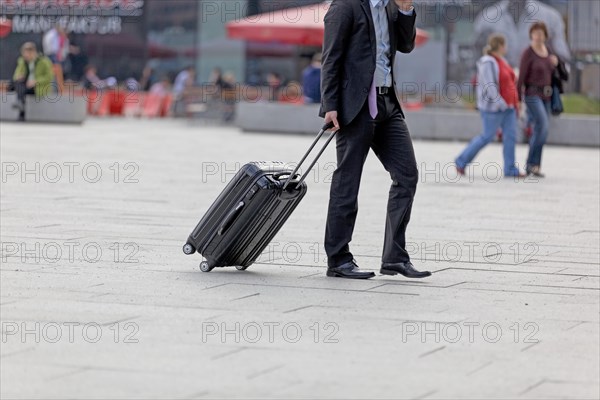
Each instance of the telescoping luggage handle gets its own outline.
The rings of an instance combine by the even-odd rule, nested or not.
[[[326,131],[334,127],[333,121],[325,124],[322,128],[310,147],[301,160],[287,179],[283,187],[284,192],[285,191],[296,175],[298,171],[302,165],[306,160],[317,144]],[[310,172],[333,139],[336,133],[334,131],[330,136],[325,143],[317,155],[304,174],[296,184],[296,185],[300,185],[306,179]]]

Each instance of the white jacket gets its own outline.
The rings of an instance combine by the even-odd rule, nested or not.
[[[59,52],[61,52],[60,43],[60,35],[56,28],[51,28],[43,37],[43,51],[46,56],[58,55]],[[69,42],[66,38],[64,45],[62,49],[61,59],[65,60],[69,53]]]
[[[43,51],[46,56],[53,55],[57,53],[59,49],[59,45],[58,34],[57,30],[54,28],[45,33],[43,37]]]
[[[500,94],[499,81],[499,73],[500,69],[497,61],[493,56],[485,55],[477,61],[477,85],[476,89],[477,101],[477,107],[480,111],[493,112],[504,111],[509,107]]]

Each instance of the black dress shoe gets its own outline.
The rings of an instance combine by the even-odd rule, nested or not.
[[[420,272],[416,270],[411,262],[406,262],[404,263],[384,263],[381,268],[380,273],[384,275],[395,275],[400,274],[408,278],[425,278],[431,276],[431,272],[427,271]]]
[[[351,279],[367,279],[375,277],[375,273],[371,272],[365,272],[360,270],[358,266],[353,260],[349,262],[336,267],[329,267],[326,274],[329,277],[335,277]]]

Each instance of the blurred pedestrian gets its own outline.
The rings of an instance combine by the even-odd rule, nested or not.
[[[279,98],[279,92],[281,88],[282,84],[282,78],[278,73],[274,72],[268,72],[266,79],[267,86],[269,87],[269,101],[277,101]]]
[[[460,175],[465,175],[465,168],[483,148],[494,140],[498,129],[502,127],[503,139],[504,177],[524,177],[515,164],[515,148],[517,125],[517,112],[519,103],[516,82],[516,76],[513,70],[504,58],[507,53],[507,46],[505,36],[498,34],[492,34],[488,39],[488,43],[484,49],[484,54],[477,63],[477,106],[480,112],[483,125],[483,132],[472,140],[455,161],[457,170]]]
[[[541,164],[543,147],[546,142],[549,131],[549,119],[551,111],[552,81],[554,71],[559,63],[558,57],[550,52],[546,44],[548,33],[546,25],[541,21],[532,25],[530,29],[530,45],[523,53],[520,64],[520,74],[518,82],[518,90],[519,100],[523,99],[531,116],[533,125],[533,131],[530,141],[530,147],[526,167],[526,172],[537,177],[545,177],[541,172]]]
[[[224,90],[228,91],[235,86],[235,79],[234,75],[230,72],[223,74],[221,68],[217,67],[211,71],[209,78],[209,89],[207,93],[212,99],[220,102],[225,101],[225,97]]]
[[[226,122],[230,122],[234,119],[235,113],[235,107],[237,96],[237,83],[234,74],[230,72],[226,72],[226,73],[219,77],[214,83],[220,85],[220,91],[221,99],[223,103],[223,120]]]
[[[25,121],[25,107],[26,95],[35,94],[38,99],[41,99],[49,93],[51,89],[54,76],[53,73],[52,63],[49,58],[38,53],[36,44],[32,42],[25,42],[21,48],[21,55],[18,59],[16,68],[13,75],[12,87],[17,94],[18,100],[14,107],[20,111],[19,121]]]
[[[53,28],[46,32],[43,37],[43,53],[51,60],[53,64],[58,64],[63,65],[64,61],[66,60],[69,53],[69,39],[64,28],[60,24],[56,24]]]
[[[55,80],[56,81],[59,92],[62,92],[64,87],[64,74],[65,64],[70,51],[69,40],[65,29],[60,24],[56,24],[53,28],[48,31],[43,37],[43,50],[45,55],[52,61]]]
[[[154,71],[152,67],[148,65],[146,65],[142,71],[142,75],[139,82],[139,90],[145,92],[149,91],[152,86],[155,82],[154,73]]]
[[[85,72],[85,66],[88,65],[88,58],[82,48],[81,44],[75,41],[74,36],[69,39],[69,53],[67,59],[69,65],[68,72],[64,75],[71,80],[77,82],[81,81]]]
[[[186,101],[185,96],[186,90],[194,85],[195,79],[195,68],[190,65],[183,69],[176,77],[173,86],[173,114],[176,116],[181,116],[185,115],[186,111]]]
[[[223,74],[219,81],[219,85],[223,87],[225,89],[234,89],[237,83],[235,76],[232,72],[225,72],[227,73]]]
[[[551,46],[559,57],[566,61],[570,60],[571,56],[565,33],[565,25],[561,14],[553,7],[536,0],[502,0],[487,7],[476,17],[474,28],[477,39],[476,44],[478,48],[482,47],[481,39],[485,40],[491,33],[499,33],[505,36],[509,50],[506,57],[510,65],[514,67],[519,66],[520,56],[528,46],[529,40],[529,30],[534,23],[543,21],[546,25]]]
[[[212,85],[216,85],[217,88],[220,89],[223,87],[224,81],[224,76],[223,76],[221,68],[217,67],[212,70],[212,71],[209,78],[209,83]],[[233,76],[233,80],[235,81],[235,79]]]
[[[193,86],[195,79],[195,68],[192,66],[188,66],[181,71],[177,76],[174,83],[173,88],[173,93],[176,101],[181,100],[185,91],[188,87]]]
[[[161,98],[166,96],[170,94],[172,89],[171,80],[168,75],[163,75],[159,82],[154,83],[148,92],[151,94],[160,96]]]
[[[102,90],[110,88],[116,86],[117,82],[116,78],[112,77],[102,79],[98,76],[97,69],[95,65],[87,65],[84,69],[84,75],[80,83],[83,88],[88,89]]]
[[[279,101],[284,103],[302,105],[300,104],[304,104],[304,97],[302,94],[301,86],[299,82],[295,81],[290,81],[285,87],[280,90],[280,94]]]
[[[321,60],[322,56],[321,53],[316,53],[313,57],[310,65],[305,68],[303,72],[303,88],[304,102],[307,104],[316,103],[320,103],[321,99],[320,85],[321,75]]]

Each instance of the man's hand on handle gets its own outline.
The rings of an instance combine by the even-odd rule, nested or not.
[[[413,5],[413,1],[411,0],[395,0],[396,5],[403,11],[408,12],[412,9]]]
[[[330,130],[333,132],[339,131],[340,127],[337,118],[338,114],[337,111],[331,111],[326,113],[325,118],[325,124],[327,124],[331,122],[333,122],[334,126],[335,127]]]

